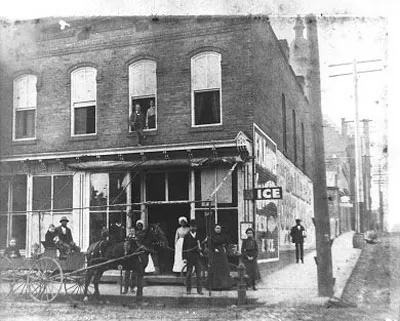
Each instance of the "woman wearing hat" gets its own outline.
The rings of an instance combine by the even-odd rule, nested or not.
[[[250,277],[253,290],[257,290],[255,285],[256,281],[261,279],[257,261],[258,251],[258,247],[256,242],[254,238],[254,232],[252,228],[248,228],[246,231],[247,239],[244,239],[242,243],[241,254],[242,252],[242,261],[246,268],[246,274]]]
[[[175,254],[174,259],[173,272],[180,273],[185,265],[183,261],[182,254],[183,243],[185,235],[189,232],[188,222],[186,217],[182,216],[178,218],[178,222],[181,226],[176,230],[175,239]]]

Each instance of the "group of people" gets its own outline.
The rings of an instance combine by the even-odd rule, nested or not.
[[[203,248],[208,239],[201,240],[197,232],[197,228],[195,220],[187,221],[186,217],[180,217],[178,221],[180,225],[176,232],[175,241],[175,253],[173,269],[174,272],[181,272],[186,265],[186,286],[187,294],[190,294],[192,289],[192,274],[194,268],[196,275],[197,293],[202,294],[202,270],[204,270],[203,261]],[[232,280],[230,274],[230,269],[228,259],[228,249],[229,241],[227,236],[222,231],[222,226],[217,224],[211,237],[208,251],[211,268],[210,272],[211,282],[211,286],[213,290],[226,290],[232,288]],[[260,279],[260,275],[257,262],[258,248],[256,241],[254,239],[254,231],[249,228],[246,232],[248,238],[242,242],[242,258],[253,289],[256,290],[255,282]]]
[[[135,106],[130,117],[129,121],[132,128],[136,133],[138,138],[138,144],[141,145],[146,137],[143,132],[143,129],[156,129],[156,110],[155,105],[153,100],[150,100],[149,105],[144,113],[142,106],[137,102],[134,103]]]

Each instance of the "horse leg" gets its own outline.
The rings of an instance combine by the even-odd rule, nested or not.
[[[86,271],[85,280],[85,284],[84,288],[83,301],[88,301],[88,297],[87,293],[88,291],[88,287],[93,276],[94,271],[92,270],[88,270]]]
[[[138,297],[142,297],[143,295],[143,279],[144,273],[141,271],[140,270],[136,277],[137,296]]]
[[[96,299],[100,299],[99,284],[101,278],[104,272],[104,270],[102,269],[98,269],[95,271],[94,280],[93,278],[94,290],[94,296]]]

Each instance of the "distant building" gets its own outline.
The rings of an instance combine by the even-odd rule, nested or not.
[[[354,201],[355,203],[354,186],[355,173],[354,170],[354,151],[352,139],[343,133],[332,124],[325,120],[324,125],[325,154],[326,160],[327,189],[328,197],[328,203],[330,219],[331,239],[345,232],[354,229]]]

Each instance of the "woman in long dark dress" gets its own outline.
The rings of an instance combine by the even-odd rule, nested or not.
[[[257,261],[258,251],[258,247],[256,242],[254,238],[254,233],[253,229],[249,228],[246,231],[247,239],[243,240],[242,245],[241,251],[243,264],[245,265],[247,274],[250,278],[253,290],[256,290],[256,284],[255,286],[256,281],[261,279]]]
[[[212,284],[212,289],[217,290],[225,290],[230,289],[232,285],[232,281],[230,276],[230,272],[228,260],[227,253],[228,238],[221,231],[222,229],[220,225],[216,225],[211,240],[210,258],[211,260]]]

